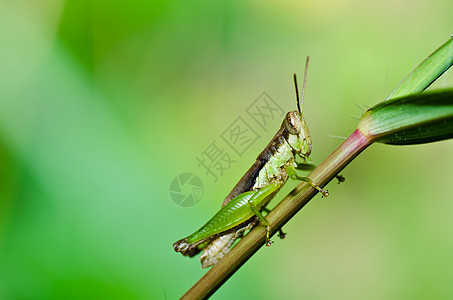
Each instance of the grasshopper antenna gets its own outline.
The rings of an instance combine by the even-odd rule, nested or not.
[[[293,74],[295,89],[297,102],[297,106],[298,108],[299,114],[302,114],[301,111],[300,101],[298,87],[296,73]]]
[[[297,81],[296,74],[294,74],[294,79],[296,94],[298,110],[301,115],[302,113],[303,101],[304,99],[306,84],[308,69],[309,56],[307,56],[303,84],[302,93],[299,99],[299,95]]]
[[[301,97],[301,106],[300,111],[302,114],[303,103],[305,92],[307,77],[308,70],[309,56],[307,56],[305,69],[303,85]]]

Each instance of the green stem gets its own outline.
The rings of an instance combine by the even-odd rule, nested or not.
[[[263,226],[256,226],[214,266],[191,288],[180,299],[206,299],[211,295],[231,276],[260,248],[265,244],[266,236],[266,228]],[[316,183],[321,186],[325,185],[331,180],[350,162],[367,147],[374,141],[365,136],[357,129],[336,149],[308,176]],[[271,234],[272,236],[318,193],[310,184],[303,182],[282,200],[269,214],[266,218],[271,223]]]

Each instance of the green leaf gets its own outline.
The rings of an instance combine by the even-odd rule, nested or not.
[[[453,89],[414,94],[394,100],[385,101],[368,110],[362,117],[359,123],[358,129],[366,136],[381,143],[404,145],[431,142],[447,139],[453,137]]]
[[[388,98],[389,99],[397,98],[411,94],[421,92],[428,87],[447,70],[453,65],[453,37],[436,50],[416,67],[416,69],[409,73],[406,77],[397,87]]]

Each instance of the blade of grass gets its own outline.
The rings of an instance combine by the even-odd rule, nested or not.
[[[452,132],[451,128],[453,125],[449,120],[453,115],[453,89],[448,89],[414,94],[404,97],[383,102],[368,110],[361,118],[358,126],[366,136],[374,136],[379,142],[388,144],[405,145],[415,144],[441,140],[452,137]]]
[[[417,66],[414,70],[410,72],[396,88],[392,92],[387,99],[392,99],[405,96],[414,93],[422,92],[424,90],[428,87],[449,68],[453,65],[453,36],[450,39],[431,54]]]

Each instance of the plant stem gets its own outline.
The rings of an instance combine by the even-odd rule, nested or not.
[[[214,266],[191,288],[180,299],[206,299],[211,295],[231,276],[261,247],[265,244],[266,230],[265,226],[256,226]],[[364,135],[358,128],[314,170],[307,176],[320,186],[324,186],[331,180],[351,161],[360,153],[374,141]],[[266,217],[271,225],[271,234],[272,236],[318,193],[310,184],[303,182],[285,197]]]

